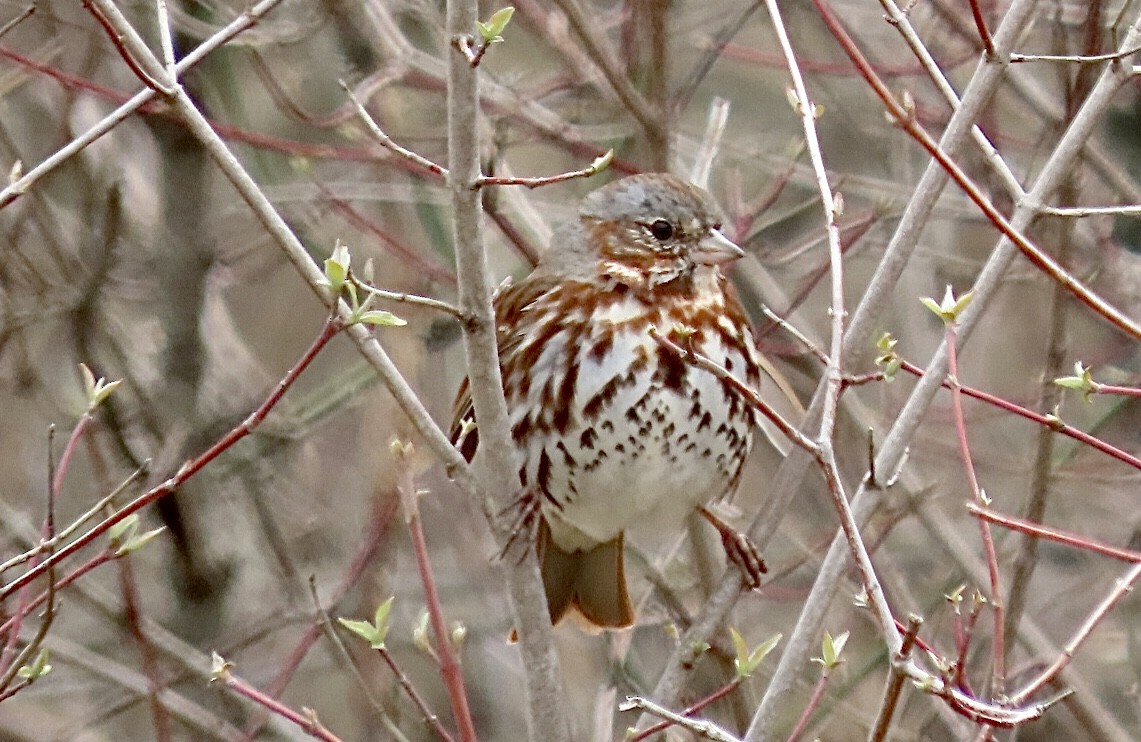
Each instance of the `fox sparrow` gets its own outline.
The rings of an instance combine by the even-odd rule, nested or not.
[[[744,310],[719,266],[745,254],[721,233],[718,212],[708,193],[670,174],[645,174],[624,178],[590,193],[582,202],[578,220],[559,229],[535,270],[519,283],[502,287],[494,300],[503,383],[526,503],[539,518],[536,545],[552,621],[557,621],[573,606],[591,623],[604,627],[628,627],[635,620],[623,572],[624,531],[636,525],[676,530],[695,508],[718,528],[730,557],[742,567],[745,584],[756,587],[765,568],[752,544],[705,508],[707,502],[734,492],[753,441],[756,412],[729,386],[653,339],[651,328],[708,357],[753,387],[759,383],[758,354]],[[452,440],[469,460],[475,455],[478,438],[465,379],[460,390]]]

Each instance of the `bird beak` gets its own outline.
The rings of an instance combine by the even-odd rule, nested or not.
[[[717,229],[712,229],[707,236],[698,243],[691,253],[694,262],[704,265],[717,265],[737,260],[745,256],[745,252],[738,246],[726,237]]]

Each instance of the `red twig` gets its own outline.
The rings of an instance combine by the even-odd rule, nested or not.
[[[1035,522],[1012,516],[1003,515],[968,501],[966,508],[972,515],[996,524],[1040,538],[1128,562],[1141,564],[1141,551],[1120,548],[1096,542],[1082,536],[1063,530],[1047,527]]]
[[[805,708],[793,729],[790,733],[787,742],[797,742],[806,729],[815,711],[819,706],[828,683],[829,675],[825,670],[821,675]]]
[[[1141,388],[1104,384],[1096,382],[1090,382],[1095,393],[1141,398]]]
[[[857,66],[896,123],[927,151],[996,228],[1015,245],[1030,262],[1058,283],[1099,316],[1135,339],[1141,339],[1141,325],[1092,292],[1053,259],[1041,251],[1019,232],[959,166],[941,150],[938,144],[907,109],[897,101],[893,93],[879,77],[835,14],[826,0],[812,0],[825,24],[849,57]]]
[[[952,411],[957,439],[972,498],[976,502],[987,504],[986,498],[980,487],[970,450],[962,404],[962,391],[959,385],[959,374],[957,354],[957,336],[953,322],[948,322],[946,328],[946,342],[948,357],[948,369],[951,385]],[[999,567],[992,534],[988,523],[984,520],[979,520],[980,532],[988,568],[992,603],[994,613],[993,674],[994,694],[1002,695],[1005,681],[1004,615]]]
[[[1023,407],[991,394],[969,387],[960,385],[963,394],[1050,428],[1059,433],[1090,446],[1136,469],[1141,470],[1141,458],[1127,452],[1062,422],[1056,418],[1046,416]],[[908,361],[902,361],[901,369],[918,377],[923,377],[923,370]],[[943,386],[950,388],[950,384],[944,380]]]
[[[988,59],[993,59],[995,55],[994,43],[982,11],[979,0],[969,0],[973,18]]]
[[[299,713],[234,676],[227,663],[215,655],[215,662],[221,661],[223,665],[222,669],[216,673],[216,678],[236,693],[253,701],[269,711],[290,721],[315,738],[329,742],[341,742],[339,738],[322,725],[313,711],[309,709],[303,709],[304,713]]]
[[[1036,678],[1011,697],[1011,704],[1021,703],[1054,679],[1071,661],[1080,647],[1113,606],[1133,590],[1133,586],[1141,577],[1141,562],[1132,566],[1123,577],[1119,578],[1113,590],[1091,613],[1064,648],[1055,661]]]
[[[108,562],[113,561],[116,557],[114,550],[108,548],[97,554],[65,576],[58,580],[56,584],[56,589],[62,589],[72,582],[96,568]],[[48,592],[44,591],[26,605],[24,609],[6,620],[0,627],[0,634],[13,631],[18,632],[22,617],[42,604],[48,599]]]
[[[124,558],[118,560],[120,587],[123,599],[125,621],[139,649],[142,661],[143,672],[147,680],[147,693],[154,729],[154,738],[160,742],[168,742],[171,738],[170,722],[166,710],[158,697],[163,687],[154,646],[148,638],[142,628],[137,585],[129,556],[124,554]]]
[[[379,647],[377,651],[393,673],[401,687],[413,702],[424,717],[425,722],[437,735],[443,742],[453,742],[453,737],[442,725],[436,714],[432,712],[420,694],[416,691],[409,678],[396,663],[387,647]]]
[[[971,601],[971,609],[964,623],[961,615],[957,616],[956,626],[955,626],[957,653],[954,670],[954,682],[957,688],[969,694],[973,694],[973,690],[967,677],[965,669],[967,656],[977,622],[983,606],[983,602],[976,592]]]
[[[442,605],[432,570],[417,501],[421,493],[416,490],[411,467],[407,458],[410,453],[410,444],[398,443],[393,445],[399,472],[398,488],[406,522],[411,538],[415,558],[421,582],[424,588],[426,605],[435,641],[435,650],[441,673],[462,742],[476,742],[477,736],[455,645],[447,628],[443,613]]]
[[[743,679],[738,677],[717,690],[683,710],[680,715],[687,717],[697,713],[708,706],[733,692],[741,683]],[[670,720],[663,720],[632,736],[626,738],[626,742],[639,742],[674,725]]]

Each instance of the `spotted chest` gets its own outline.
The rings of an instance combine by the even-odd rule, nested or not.
[[[630,293],[551,290],[525,309],[510,353],[503,358],[505,388],[523,485],[537,489],[554,539],[563,549],[588,548],[634,526],[672,528],[696,507],[734,490],[752,444],[755,413],[734,390],[708,372],[694,367],[660,345],[648,333],[651,324],[664,333],[685,325],[690,346],[753,386],[758,378],[756,351],[748,324],[734,299],[723,292],[723,278],[713,274],[697,296],[659,297],[651,304]]]

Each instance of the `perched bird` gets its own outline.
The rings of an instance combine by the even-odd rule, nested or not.
[[[556,622],[573,607],[597,627],[629,627],[635,620],[623,569],[624,532],[635,526],[676,532],[690,513],[697,509],[719,529],[730,557],[741,566],[747,586],[758,587],[764,565],[752,544],[705,508],[706,503],[734,492],[753,442],[757,413],[727,384],[655,340],[649,328],[709,358],[755,389],[759,382],[759,357],[745,312],[721,268],[745,253],[722,234],[719,213],[709,193],[671,174],[643,174],[620,179],[590,193],[581,204],[578,219],[558,230],[534,271],[520,282],[501,288],[494,300],[502,377],[527,512],[538,517],[536,545],[552,622]],[[458,395],[451,439],[470,461],[476,454],[478,438],[466,379]]]

